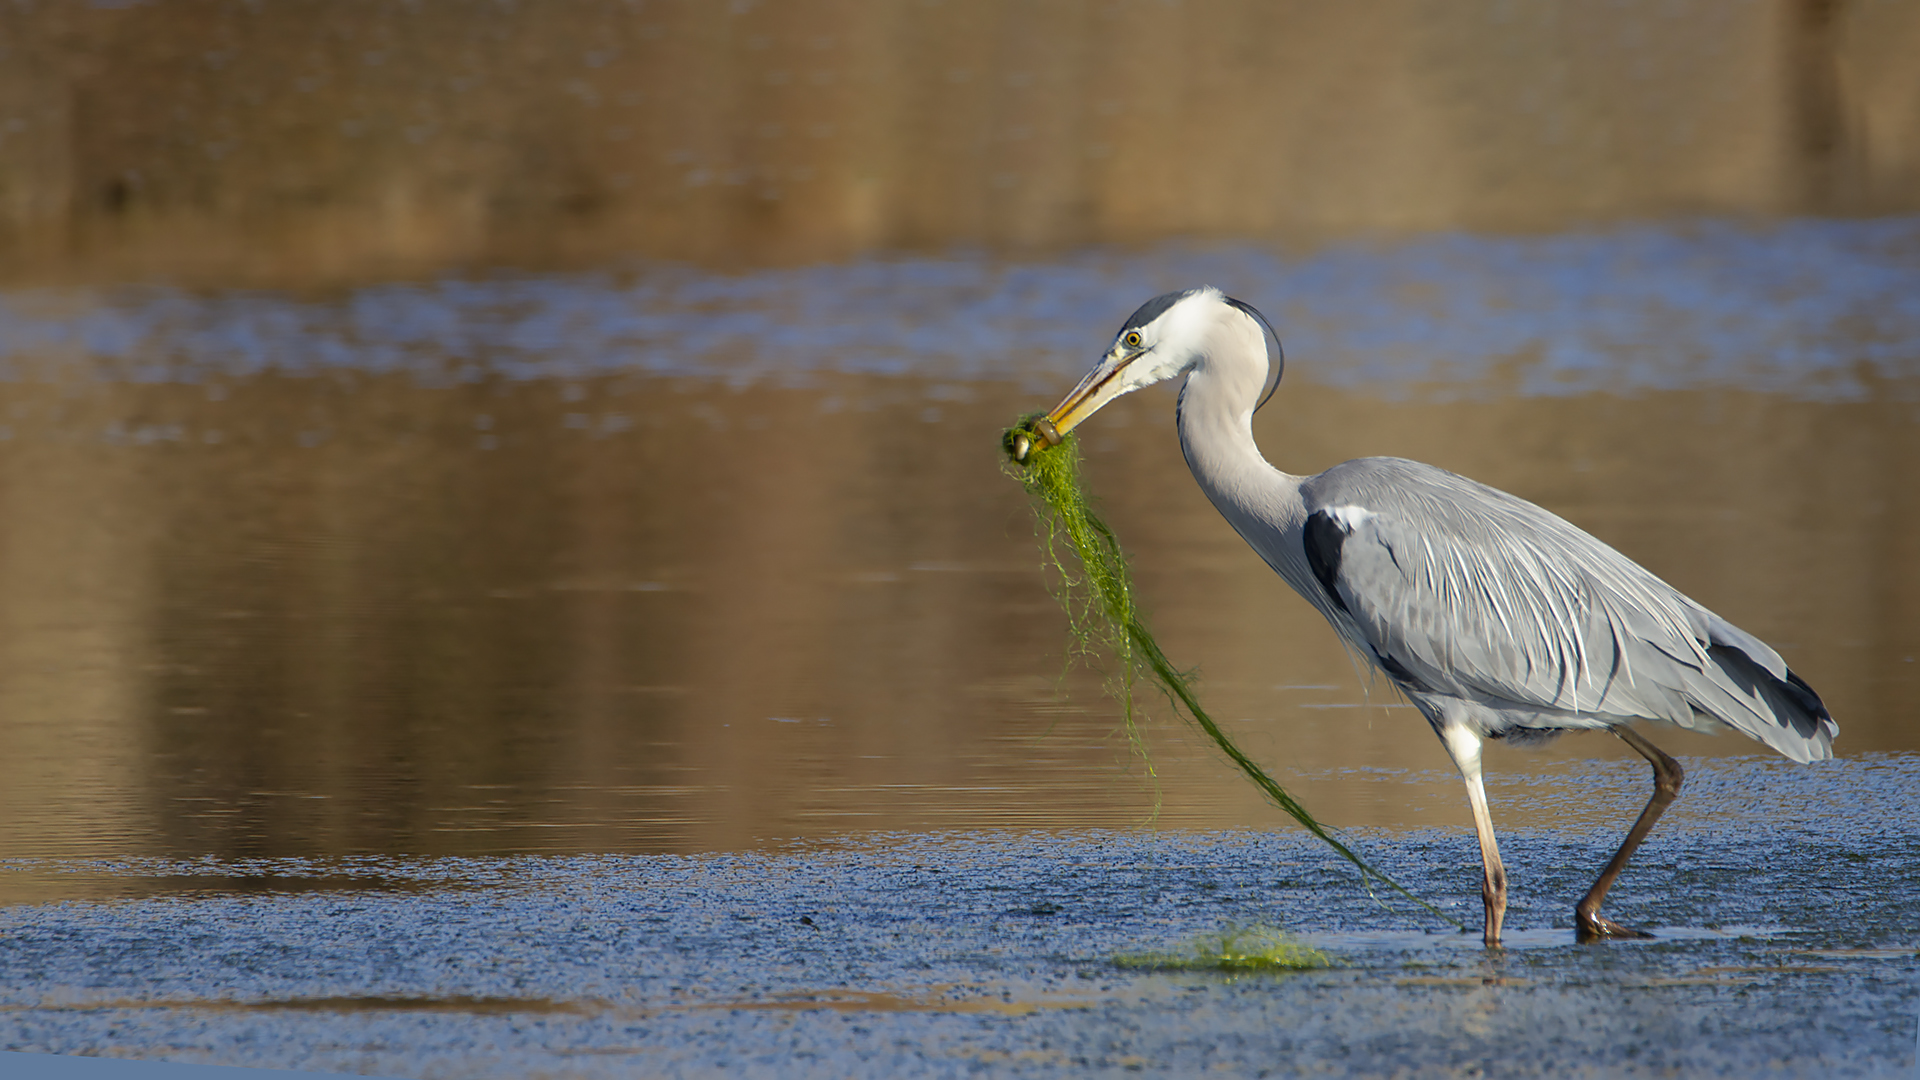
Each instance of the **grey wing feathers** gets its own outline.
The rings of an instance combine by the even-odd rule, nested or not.
[[[1701,715],[1729,725],[1798,761],[1826,758],[1837,727],[1819,699],[1771,648],[1696,603],[1603,543],[1535,505],[1428,465],[1375,457],[1346,463],[1309,480],[1302,490],[1308,516],[1302,535],[1309,565],[1330,602],[1329,616],[1343,633],[1365,646],[1388,674],[1413,688],[1483,702],[1495,708],[1616,722],[1645,717],[1693,728]]]

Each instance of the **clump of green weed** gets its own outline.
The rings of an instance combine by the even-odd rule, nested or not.
[[[1293,938],[1283,931],[1271,927],[1254,926],[1250,927],[1231,927],[1197,936],[1173,950],[1123,954],[1113,958],[1114,965],[1124,968],[1154,971],[1194,971],[1263,972],[1313,970],[1331,967],[1334,963],[1326,954]]]

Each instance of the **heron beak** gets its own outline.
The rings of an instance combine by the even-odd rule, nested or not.
[[[1051,445],[1096,412],[1116,395],[1108,392],[1113,379],[1130,363],[1134,355],[1108,355],[1052,410],[1046,414],[1045,421],[1055,430],[1048,435]]]
[[[1108,355],[1052,410],[1045,414],[1036,415],[1007,433],[1006,449],[1016,462],[1026,462],[1030,452],[1038,446],[1051,447],[1059,445],[1071,429],[1096,412],[1121,391],[1114,387],[1114,378],[1141,353],[1126,354],[1117,350]]]

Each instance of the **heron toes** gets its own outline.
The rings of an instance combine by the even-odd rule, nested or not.
[[[1576,930],[1577,940],[1582,943],[1610,940],[1650,940],[1656,936],[1650,933],[1621,926],[1597,912],[1576,911]]]

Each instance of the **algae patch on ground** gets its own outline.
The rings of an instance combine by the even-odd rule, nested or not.
[[[1121,954],[1112,958],[1115,965],[1126,969],[1160,971],[1212,971],[1245,972],[1315,970],[1333,966],[1333,961],[1325,954],[1294,939],[1281,930],[1253,925],[1243,928],[1235,927],[1197,936],[1175,950]]]

